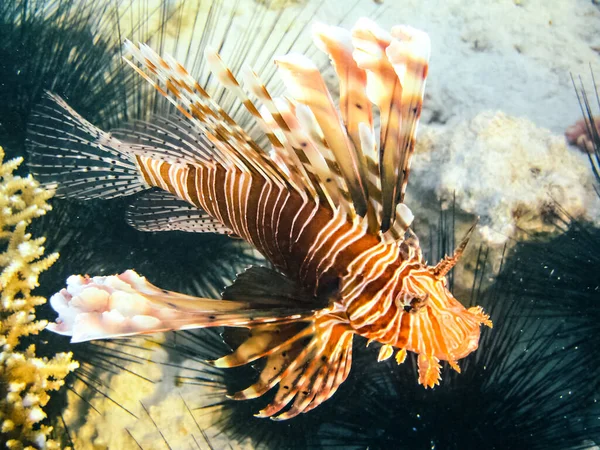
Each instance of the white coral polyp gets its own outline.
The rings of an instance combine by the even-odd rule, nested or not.
[[[39,396],[32,394],[28,394],[23,398],[22,403],[23,407],[30,407],[39,404]]]
[[[35,252],[36,248],[33,246],[31,242],[27,241],[22,243],[18,246],[18,250],[21,256],[25,257]]]

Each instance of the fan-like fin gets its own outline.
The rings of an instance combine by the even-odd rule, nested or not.
[[[358,167],[361,179],[366,180],[369,199],[372,209],[376,213],[371,217],[370,228],[373,232],[379,229],[381,221],[381,189],[378,162],[378,158],[375,151],[372,108],[366,93],[366,73],[357,64],[353,57],[353,47],[351,33],[347,30],[339,27],[316,24],[313,28],[313,38],[317,46],[323,51],[328,54],[332,62],[339,81],[339,109],[347,131],[357,151]]]
[[[358,123],[358,131],[360,142],[360,146],[365,156],[367,170],[367,178],[369,193],[369,199],[372,205],[377,223],[378,230],[381,230],[382,218],[382,196],[379,160],[376,150],[376,143],[373,128],[368,126],[365,122]]]
[[[385,232],[393,222],[396,179],[395,170],[398,164],[399,156],[399,134],[401,123],[401,108],[402,88],[395,72],[385,53],[386,48],[391,44],[391,36],[368,19],[360,18],[352,31],[352,36],[355,49],[354,58],[360,68],[367,72],[367,94],[369,98],[379,109],[380,119],[380,145],[379,162],[381,181],[383,209],[382,214],[382,228]]]
[[[397,241],[401,241],[405,233],[409,228],[413,221],[414,217],[413,213],[408,206],[403,203],[395,203],[395,213],[391,228],[384,233],[384,238],[388,238]]]
[[[212,72],[217,78],[223,86],[232,91],[255,119],[269,140],[276,154],[284,163],[284,170],[289,174],[290,180],[299,192],[303,192],[306,190],[311,197],[317,197],[316,190],[307,174],[294,149],[292,149],[287,141],[281,140],[272,131],[267,124],[268,119],[263,116],[248,97],[231,71],[222,60],[216,50],[211,47],[207,47],[205,51],[205,57]],[[264,88],[265,95],[270,97]]]
[[[118,128],[111,130],[111,135],[121,141],[121,148],[126,152],[154,159],[163,160],[173,164],[212,165],[216,163],[226,166],[227,162],[219,157],[219,152],[215,150],[214,146],[202,132],[192,124],[181,118],[173,116],[168,118],[154,116],[148,121],[135,121],[124,124]]]
[[[129,224],[138,230],[151,232],[162,231],[176,231],[225,234],[231,235],[233,232],[202,210],[192,206],[187,202],[179,199],[170,193],[161,191],[154,191],[140,195],[129,208],[126,214],[126,219]]]
[[[170,57],[162,58],[146,45],[140,44],[139,48],[127,40],[125,46],[129,53],[149,72],[155,76],[158,81],[153,79],[128,58],[124,60],[148,81],[202,131],[220,154],[222,160],[230,162],[228,166],[235,165],[240,171],[257,173],[281,186],[287,186],[286,176],[269,158],[267,153],[254,142],[250,137],[208,94],[190,74],[177,62]],[[160,86],[159,82],[163,83],[166,89]]]
[[[109,199],[142,191],[148,189],[140,175],[133,157],[120,149],[120,142],[87,121],[65,103],[64,99],[46,91],[42,101],[31,114],[27,137],[27,146],[30,157],[29,166],[36,177],[49,188],[56,189],[57,195],[82,199],[91,199],[96,198]]]
[[[273,402],[258,414],[261,418],[274,416],[293,400],[291,408],[274,419],[283,420],[314,408],[329,398],[346,378],[350,370],[353,329],[349,326],[346,316],[338,312],[335,304],[327,308],[328,300],[314,297],[306,293],[293,281],[281,274],[265,267],[253,267],[238,276],[235,282],[225,290],[223,296],[237,301],[262,304],[271,301],[281,304],[289,304],[290,308],[302,306],[320,309],[311,317],[304,317],[294,322],[266,324],[252,327],[250,336],[231,354],[212,362],[216,367],[233,367],[243,365],[264,358],[265,366],[256,383],[233,396],[234,399],[258,398],[279,383],[278,391]]]
[[[411,158],[414,151],[414,142],[422,105],[423,94],[430,52],[430,41],[425,33],[406,26],[395,27],[390,35],[370,20],[361,18],[351,32],[355,48],[354,57],[359,67],[367,71],[367,96],[378,107],[380,114],[380,158],[379,163],[381,182],[383,209],[382,218],[382,230],[387,231],[402,214],[398,214],[397,205],[403,201],[408,179]],[[393,232],[394,237],[400,237],[409,224],[401,223],[395,225]]]
[[[400,80],[402,88],[402,96],[400,142],[401,159],[398,168],[397,203],[403,202],[409,176],[411,159],[413,155],[419,118],[421,114],[426,79],[428,72],[428,66],[430,55],[430,40],[427,33],[405,25],[392,27],[392,42],[386,50],[386,54]]]
[[[362,158],[353,145],[337,113],[330,94],[318,69],[312,61],[303,55],[290,54],[285,56],[276,58],[276,62],[285,84],[294,99],[307,106],[313,114],[324,136],[327,145],[333,153],[352,196],[356,212],[361,216],[365,216],[368,208],[368,194],[366,182],[362,176],[361,162]]]
[[[307,337],[311,335],[311,330],[308,322],[298,322],[278,325],[266,325],[253,327],[250,336],[230,354],[212,362],[212,364],[218,367],[224,368],[241,366],[270,355],[276,352],[283,347],[287,348],[296,341]],[[265,391],[254,391],[253,398],[263,394]]]
[[[217,367],[230,367],[248,363],[260,358],[266,358],[265,365],[257,382],[232,396],[237,400],[259,397],[279,384],[278,390],[272,402],[256,415],[260,417],[271,417],[275,420],[285,420],[312,409],[331,397],[347,377],[350,369],[353,331],[344,315],[333,312],[322,311],[313,318],[294,323],[261,325],[253,328],[251,336],[233,353],[213,362]],[[291,403],[291,408],[278,415],[274,416]]]
[[[340,192],[346,190],[344,179],[338,176],[333,176],[327,162],[324,157],[322,152],[318,150],[318,144],[313,141],[301,126],[296,116],[296,106],[288,99],[277,98],[272,101],[272,109],[278,113],[285,124],[285,128],[279,125],[273,120],[271,127],[279,127],[287,140],[294,149],[301,148],[306,158],[305,169],[316,178],[318,185],[324,196],[326,201],[332,209],[340,205],[347,211],[353,210],[347,205],[341,203],[345,201]]]
[[[333,197],[338,199],[337,204],[347,213],[349,217],[355,217],[356,212],[352,197],[343,174],[334,154],[327,144],[315,117],[310,108],[301,103],[288,101],[291,113],[295,116],[298,126],[302,133],[298,133],[301,138],[307,138],[307,147],[312,145],[321,156],[327,166],[327,171],[324,175],[325,182],[328,188],[334,189],[332,192]],[[289,125],[292,122],[286,121]]]
[[[119,275],[102,277],[72,276],[67,281],[67,288],[56,294],[50,300],[51,306],[60,315],[55,323],[47,325],[49,330],[72,337],[71,341],[76,342],[166,331],[220,326],[239,327],[246,327],[270,323],[289,323],[314,317],[317,305],[295,304],[288,299],[283,300],[267,296],[254,302],[209,299],[190,296],[161,289],[153,285],[133,271],[129,270]]]
[[[327,183],[327,179],[332,180],[329,169],[323,157],[316,149],[313,143],[305,135],[302,141],[297,120],[291,113],[288,101],[280,99],[273,100],[270,96],[264,99],[261,113],[265,120],[265,124],[273,134],[280,135],[283,142],[296,156],[286,164],[292,163],[301,165],[305,178],[309,179],[317,197],[324,203],[329,205],[331,209],[335,209],[339,203],[334,202],[332,195],[339,199],[337,183]],[[289,126],[288,121],[297,127],[295,131]]]
[[[317,46],[330,57],[339,80],[339,109],[348,133],[357,149],[361,149],[361,141],[359,127],[361,123],[366,125],[372,132],[373,124],[372,108],[366,94],[366,74],[364,70],[360,69],[353,58],[352,34],[347,30],[339,27],[316,24],[313,27],[313,39]]]

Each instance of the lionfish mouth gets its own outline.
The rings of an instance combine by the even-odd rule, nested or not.
[[[480,325],[478,324],[471,328],[468,335],[458,342],[459,345],[454,349],[452,350],[452,354],[455,359],[461,359],[467,356],[477,349],[478,347],[480,335]]]
[[[452,335],[449,335],[450,329],[447,329],[444,338],[448,346],[449,352],[448,352],[452,359],[457,360],[461,359],[467,356],[478,348],[481,331],[481,324],[485,325],[491,328],[492,323],[488,315],[484,313],[480,307],[473,307],[464,310],[453,319],[455,325],[452,327]],[[460,335],[456,336],[458,330]]]

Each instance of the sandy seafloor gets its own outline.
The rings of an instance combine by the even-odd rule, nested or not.
[[[458,0],[386,0],[384,14],[378,14],[376,20],[384,28],[403,23],[426,30],[431,37],[432,51],[422,120],[407,202],[417,216],[435,222],[437,210],[426,205],[450,199],[454,193],[460,213],[459,227],[469,225],[477,214],[482,217],[477,241],[486,241],[496,250],[519,234],[516,230],[537,231],[545,228],[544,213],[553,198],[574,217],[600,223],[600,202],[593,188],[593,179],[586,156],[579,149],[566,145],[563,132],[582,116],[569,75],[580,76],[589,87],[590,64],[600,76],[600,7],[590,0],[474,0],[469,2]],[[194,448],[193,440],[206,449],[194,419],[182,399],[196,407],[201,397],[215,388],[185,385],[180,389],[175,387],[174,375],[184,373],[181,369],[155,364],[138,365],[134,371],[159,382],[149,383],[125,371],[111,378],[110,387],[112,394],[129,412],[100,396],[91,400],[98,412],[88,410],[82,418],[77,396],[71,394],[64,416],[77,448],[136,448],[132,438],[145,449],[166,448],[150,418],[157,424],[172,449]],[[358,1],[352,11],[347,11],[346,2],[327,2],[315,17],[331,21],[348,13],[347,24],[364,14],[371,15],[375,6],[373,1]],[[213,448],[251,448],[251,442],[229,442],[225,434],[217,434],[210,430]],[[155,344],[147,344],[152,352],[154,361],[173,361],[167,350]],[[204,428],[218,416],[219,410],[213,414],[196,414],[195,418]],[[204,370],[204,366],[192,361],[182,363],[190,369]],[[242,13],[254,4],[248,0],[240,3]],[[293,3],[288,13],[301,6]],[[141,401],[150,413],[143,412]],[[273,42],[280,30],[274,30]],[[469,285],[468,272],[464,284]]]

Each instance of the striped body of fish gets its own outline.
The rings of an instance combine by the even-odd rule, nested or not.
[[[429,56],[429,38],[425,33],[403,25],[388,33],[362,18],[351,31],[319,24],[312,30],[317,46],[329,55],[339,80],[340,98],[337,109],[317,67],[303,55],[289,55],[275,59],[289,97],[273,98],[252,70],[245,70],[241,84],[213,49],[206,48],[206,61],[219,82],[237,96],[261,128],[268,145],[260,145],[220,107],[182,66],[170,58],[162,59],[146,46],[126,44],[133,58],[126,61],[179,109],[181,116],[134,123],[107,134],[88,123],[59,98],[50,93],[33,117],[29,137],[32,166],[41,180],[56,188],[59,195],[81,198],[110,198],[158,188],[139,197],[127,220],[135,227],[148,231],[173,230],[235,234],[253,245],[273,264],[274,269],[254,267],[241,274],[223,294],[223,300],[201,299],[159,289],[131,270],[115,277],[70,277],[67,288],[50,299],[60,318],[49,328],[79,341],[186,328],[217,326],[249,327],[252,335],[231,354],[213,362],[220,367],[233,367],[266,357],[268,363],[255,384],[233,396],[238,399],[256,397],[279,385],[275,398],[259,415],[286,419],[316,407],[331,396],[348,375],[354,334],[382,344],[378,360],[395,356],[400,364],[409,350],[418,354],[419,383],[431,388],[439,382],[442,359],[459,371],[457,361],[477,348],[481,324],[492,325],[480,307],[464,308],[447,290],[445,276],[459,258],[467,242],[434,267],[424,263],[417,239],[409,227],[413,217],[403,202],[421,107]],[[263,106],[257,108],[246,92],[252,93]],[[374,110],[379,114],[379,127],[374,125]]]

